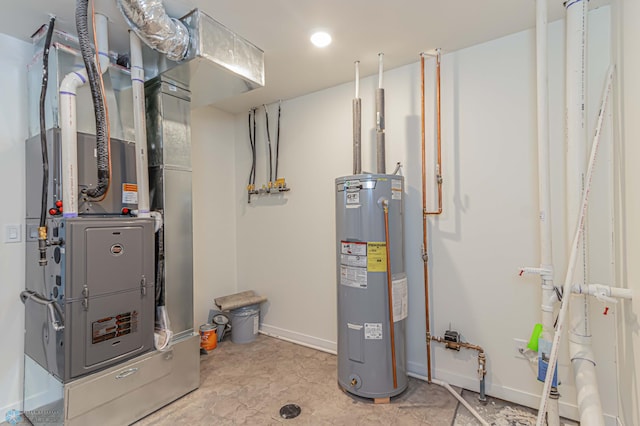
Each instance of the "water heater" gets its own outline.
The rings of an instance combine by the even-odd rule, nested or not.
[[[404,258],[404,209],[403,205],[404,189],[404,180],[403,176],[384,174],[357,174],[336,179],[337,290],[338,314],[338,383],[343,389],[358,396],[370,398],[386,398],[401,394],[407,386],[405,340],[405,329],[408,312],[407,299],[408,292]]]

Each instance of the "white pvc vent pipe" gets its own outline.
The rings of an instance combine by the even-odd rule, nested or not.
[[[78,170],[77,147],[77,126],[76,101],[77,89],[85,84],[88,80],[86,68],[77,71],[73,71],[65,76],[59,88],[60,108],[60,113],[62,172],[63,196],[64,208],[63,217],[68,218],[78,217]],[[108,21],[104,15],[95,14],[96,26],[96,35],[98,46],[96,46],[97,57],[103,74],[109,69]]]
[[[553,338],[548,367],[538,412],[536,426],[543,426],[545,422],[545,414],[547,410],[549,396],[558,358],[560,341],[564,330],[564,325],[569,304],[569,296],[573,287],[574,273],[581,246],[581,237],[584,229],[592,179],[595,163],[600,141],[600,135],[605,111],[612,84],[613,74],[613,66],[608,72],[598,118],[595,135],[592,144],[585,180],[585,185],[580,206],[580,213],[577,220],[568,263],[563,288],[564,297],[559,311],[556,330]],[[578,390],[578,403],[580,411],[582,425],[604,424],[599,399],[597,384],[594,375],[587,369],[581,369],[580,383],[576,383]],[[584,367],[584,362],[583,365],[574,365],[574,369]],[[594,404],[596,397],[598,405]]]
[[[144,74],[141,43],[139,38],[133,31],[129,31],[130,43],[131,75],[133,98],[133,112],[135,136],[136,164],[136,172],[138,196],[138,217],[150,217],[149,188],[148,173],[147,141],[145,111]]]
[[[540,266],[541,288],[541,319],[543,327],[542,337],[550,341],[554,328],[554,303],[550,303],[555,293],[554,288],[554,272],[552,250],[551,195],[549,156],[550,146],[548,110],[548,55],[547,0],[536,0],[536,25],[537,113],[538,181],[538,196],[540,231]],[[547,421],[549,426],[560,426],[558,398],[549,399]]]

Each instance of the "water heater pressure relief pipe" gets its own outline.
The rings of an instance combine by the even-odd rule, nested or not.
[[[382,205],[384,213],[385,238],[387,273],[387,281],[389,321],[389,327],[392,363],[393,383],[394,389],[398,388],[397,381],[396,354],[395,349],[395,328],[393,308],[393,290],[392,275],[390,257],[389,219],[389,202],[386,198],[382,200]]]

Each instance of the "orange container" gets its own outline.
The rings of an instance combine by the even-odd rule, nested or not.
[[[200,326],[200,336],[201,340],[200,347],[207,351],[211,351],[217,347],[217,326],[213,324],[205,324]]]

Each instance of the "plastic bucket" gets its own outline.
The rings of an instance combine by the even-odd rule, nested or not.
[[[233,343],[249,343],[254,341],[258,333],[259,325],[259,318],[260,308],[258,304],[255,304],[230,311],[231,323],[231,339]]]
[[[217,347],[217,326],[213,324],[205,324],[200,326],[200,336],[201,340],[200,345],[201,348],[207,351],[211,351]]]

